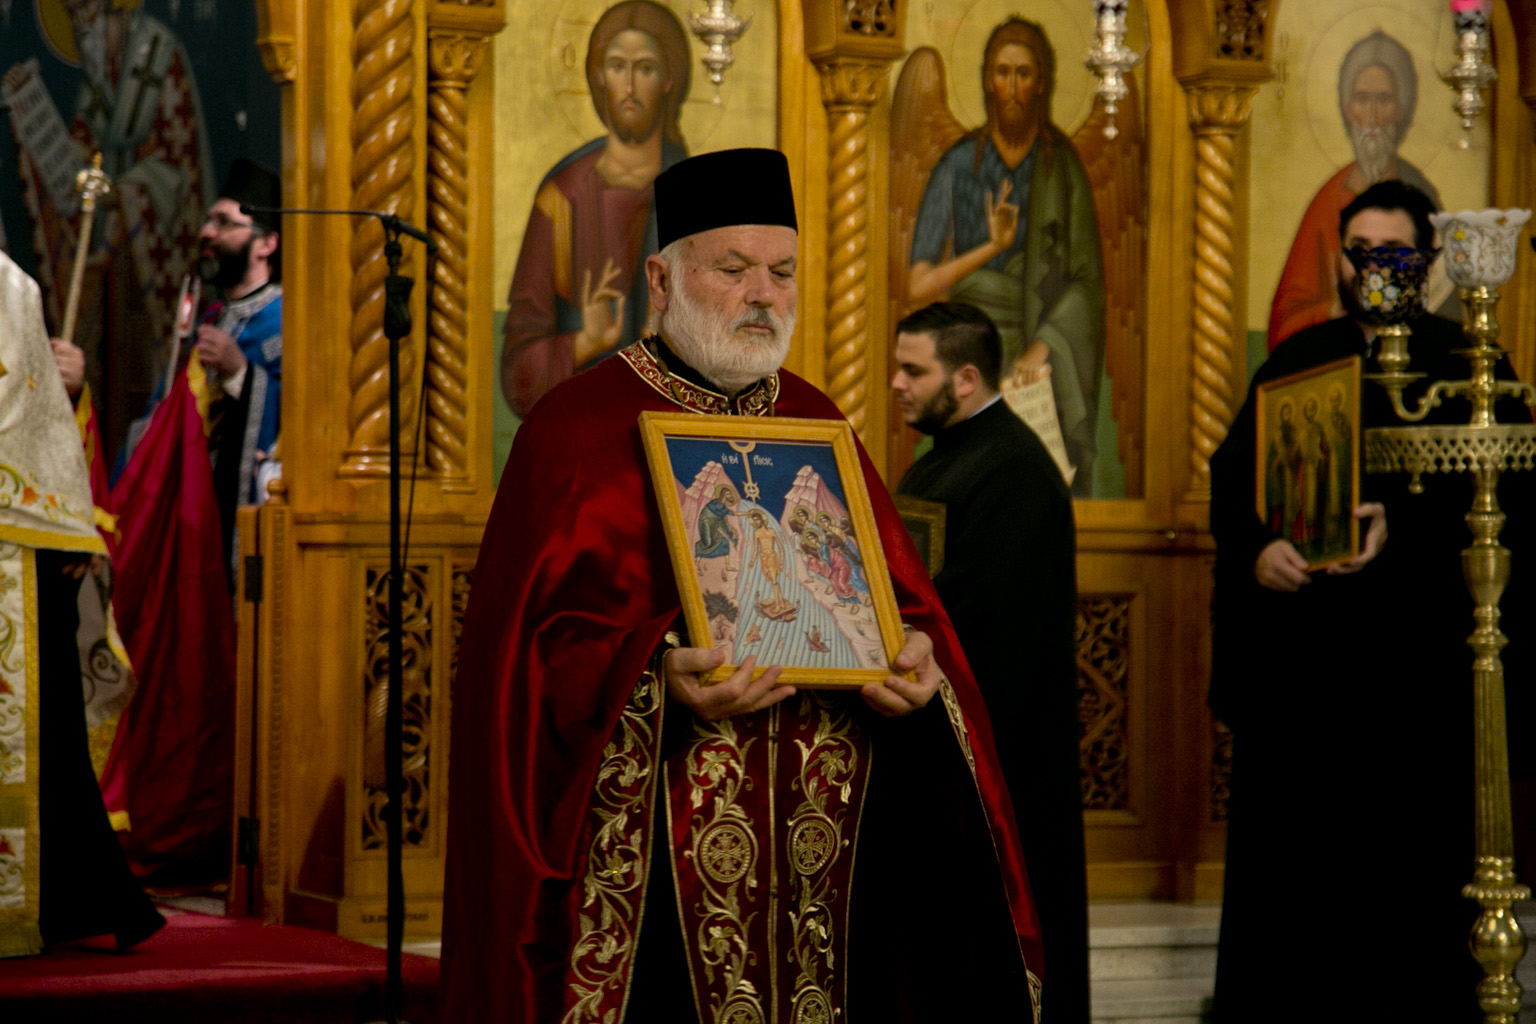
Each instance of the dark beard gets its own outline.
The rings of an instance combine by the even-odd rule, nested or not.
[[[631,111],[623,111],[616,102],[611,102],[609,109],[609,125],[612,132],[621,142],[632,145],[644,142],[654,135],[658,127],[659,119],[656,109],[647,107],[637,102],[635,109]],[[666,102],[667,97],[663,94],[658,101],[658,107]]]
[[[232,251],[213,245],[214,256],[210,257],[206,249],[199,258],[197,265],[198,274],[204,283],[212,285],[226,292],[240,283],[249,267],[251,251],[255,238],[254,234],[239,250]]]
[[[1013,104],[1003,105],[998,114],[997,128],[1000,136],[1007,142],[1016,144],[1022,141],[1027,134],[1027,127],[1029,123],[1029,118],[1025,109]]]
[[[911,425],[922,433],[931,435],[942,431],[958,408],[959,403],[954,391],[952,380],[947,380],[942,387],[920,410]]]

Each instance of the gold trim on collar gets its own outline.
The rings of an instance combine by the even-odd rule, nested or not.
[[[645,339],[622,349],[618,354],[650,386],[669,401],[687,410],[703,414],[757,416],[771,416],[781,387],[777,372],[765,378],[733,400],[722,394],[693,384],[667,371],[647,345]]]

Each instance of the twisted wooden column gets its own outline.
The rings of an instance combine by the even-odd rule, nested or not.
[[[485,48],[485,37],[461,32],[432,30],[429,39],[430,78],[428,103],[427,202],[428,229],[438,248],[428,312],[426,360],[426,472],[444,478],[446,484],[468,477],[468,183],[468,117],[467,86],[479,71]]]
[[[1190,425],[1190,496],[1209,497],[1209,459],[1225,436],[1235,412],[1237,394],[1234,355],[1245,333],[1236,299],[1237,284],[1234,259],[1235,151],[1236,134],[1247,122],[1254,92],[1250,86],[1195,86],[1188,91],[1188,115],[1196,135],[1196,217]]]
[[[391,212],[407,220],[412,216],[413,52],[415,41],[412,0],[358,0],[354,8],[354,99],[352,208]],[[388,341],[383,330],[385,264],[382,226],[371,217],[357,225],[349,251],[353,270],[350,374],[349,443],[342,472],[357,475],[387,474],[390,443],[388,432]],[[409,339],[403,339],[400,355],[402,432],[408,436],[415,414],[415,389],[410,386],[416,356]]]
[[[828,277],[826,331],[826,390],[861,438],[865,438],[867,421],[869,343],[868,332],[868,180],[870,168],[868,114],[883,89],[887,63],[840,58],[819,62],[823,101],[829,116],[828,213]]]

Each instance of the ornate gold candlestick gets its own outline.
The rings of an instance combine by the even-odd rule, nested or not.
[[[1471,370],[1468,380],[1435,382],[1414,411],[1403,408],[1401,384],[1393,394],[1393,406],[1403,420],[1421,420],[1445,395],[1467,396],[1473,409],[1466,425],[1381,427],[1363,432],[1367,472],[1410,472],[1410,490],[1422,491],[1422,472],[1472,472],[1476,491],[1466,518],[1474,541],[1462,553],[1464,576],[1475,603],[1475,629],[1468,642],[1474,653],[1475,805],[1476,859],[1474,879],[1462,892],[1483,907],[1469,939],[1472,953],[1485,971],[1476,991],[1486,1024],[1516,1024],[1523,992],[1513,973],[1526,948],[1526,937],[1510,909],[1512,902],[1529,898],[1531,889],[1515,881],[1503,670],[1499,653],[1508,641],[1499,628],[1499,602],[1510,574],[1511,552],[1498,542],[1505,517],[1497,503],[1497,486],[1502,471],[1536,468],[1536,424],[1499,424],[1493,416],[1496,399],[1513,394],[1536,406],[1536,391],[1528,385],[1494,378],[1494,367],[1505,352],[1497,345],[1498,327],[1493,314],[1499,288],[1512,274],[1516,239],[1531,212],[1490,210],[1433,216],[1445,245],[1450,276],[1461,288]]]

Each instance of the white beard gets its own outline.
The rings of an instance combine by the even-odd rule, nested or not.
[[[709,311],[687,294],[679,275],[672,297],[659,322],[661,336],[678,356],[727,394],[734,394],[779,370],[787,356],[795,325],[794,309],[784,318],[761,306],[750,309],[732,321],[726,314]],[[768,324],[773,335],[761,339],[754,335],[737,333],[745,326],[757,323]]]
[[[87,25],[75,33],[76,45],[80,58],[82,70],[88,80],[102,90],[110,89],[110,83],[107,78],[107,14],[103,10]]]
[[[1396,124],[1373,126],[1351,124],[1351,138],[1357,165],[1368,186],[1387,179],[1395,165],[1398,129]]]

